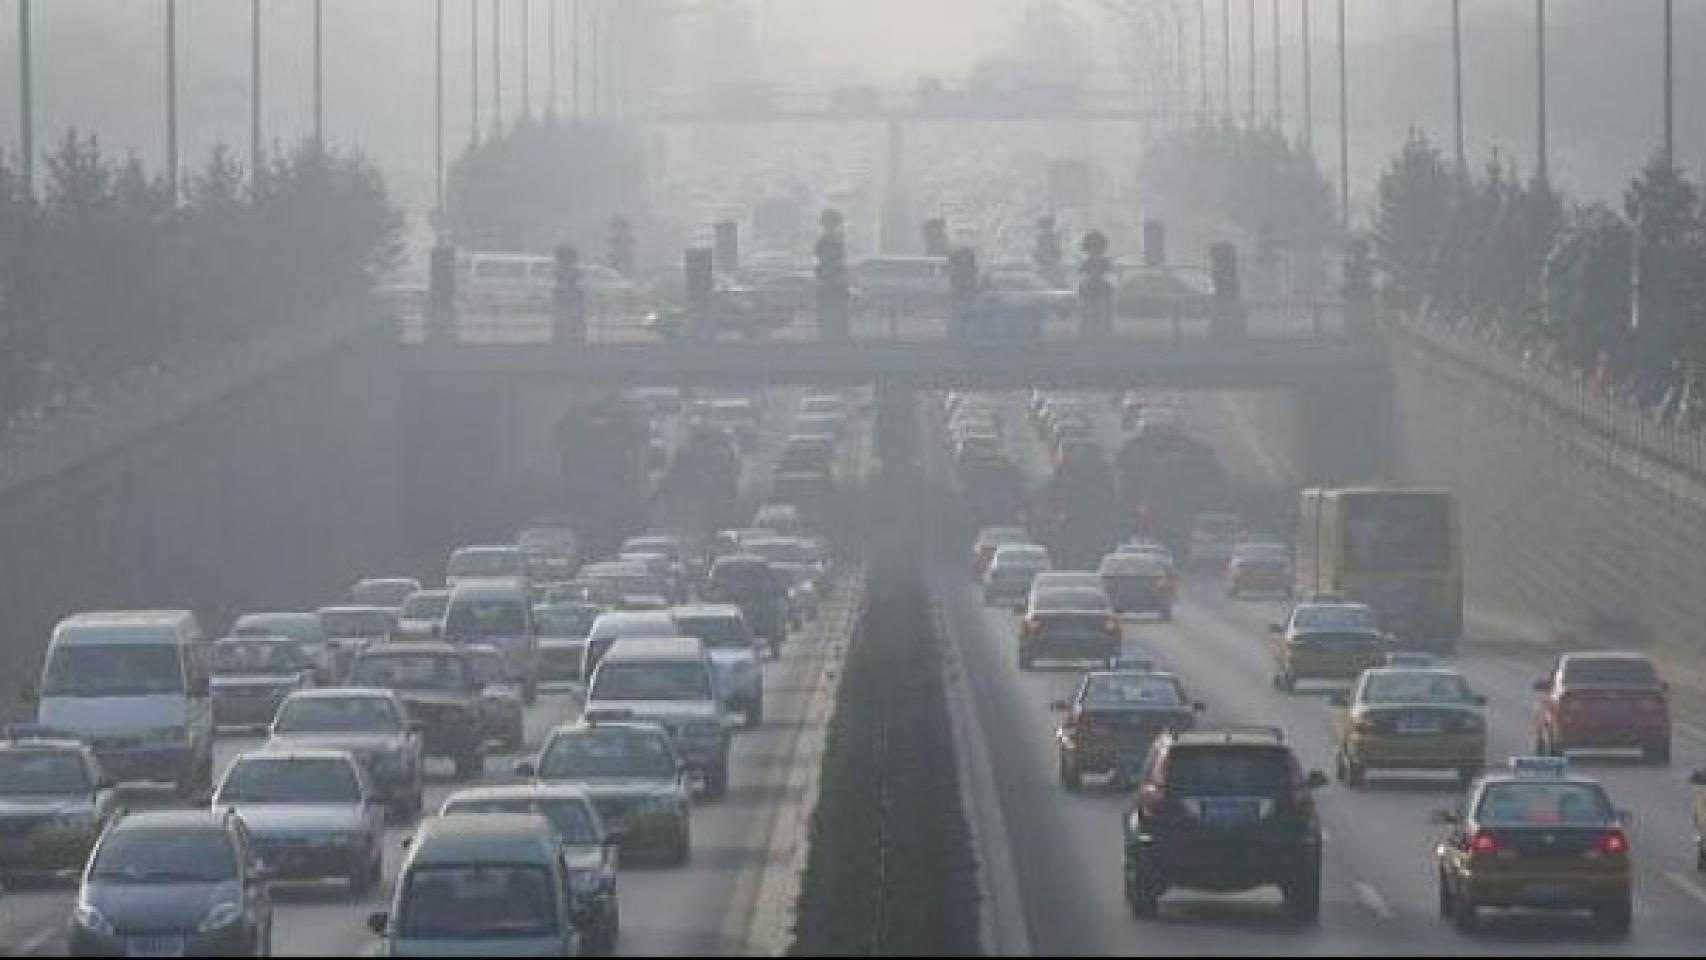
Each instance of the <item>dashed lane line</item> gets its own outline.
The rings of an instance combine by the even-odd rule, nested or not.
[[[1706,907],[1706,888],[1694,879],[1676,871],[1666,871],[1664,876],[1685,895]]]
[[[1396,916],[1379,892],[1372,884],[1364,881],[1358,881],[1352,885],[1358,900],[1368,909],[1382,920],[1389,921],[1393,920]]]

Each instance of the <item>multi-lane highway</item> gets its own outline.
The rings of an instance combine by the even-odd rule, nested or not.
[[[986,797],[971,797],[984,867],[1002,873],[989,879],[995,907],[1017,913],[989,918],[1001,948],[1047,954],[1373,954],[1378,953],[1697,954],[1706,931],[1706,879],[1696,872],[1690,771],[1706,762],[1706,705],[1675,698],[1675,758],[1664,768],[1624,759],[1572,759],[1575,767],[1603,780],[1617,805],[1633,814],[1629,830],[1636,866],[1634,931],[1624,940],[1598,932],[1588,919],[1542,914],[1489,914],[1474,935],[1461,935],[1437,911],[1433,847],[1445,829],[1428,823],[1431,811],[1450,807],[1463,796],[1452,780],[1403,775],[1376,779],[1355,792],[1335,782],[1317,792],[1326,838],[1320,924],[1302,929],[1280,917],[1276,892],[1223,896],[1176,890],[1163,899],[1159,921],[1132,918],[1121,893],[1121,817],[1127,797],[1112,786],[1070,796],[1058,783],[1050,701],[1071,697],[1082,670],[1068,667],[1020,673],[1014,658],[1017,620],[1008,608],[988,606],[966,572],[965,555],[949,546],[940,552],[931,570],[957,668],[954,702],[984,766]],[[1274,690],[1266,628],[1281,609],[1278,601],[1229,601],[1213,577],[1186,581],[1173,624],[1126,619],[1124,648],[1182,676],[1192,696],[1207,701],[1206,720],[1282,725],[1304,765],[1332,773],[1333,745],[1325,686],[1289,695]],[[1532,683],[1546,672],[1545,653],[1468,639],[1453,662],[1488,699],[1489,762],[1532,751]],[[1009,440],[1022,450],[1028,428],[1015,404]]]
[[[785,948],[797,876],[835,677],[859,595],[861,572],[856,564],[843,567],[819,615],[785,645],[779,658],[765,665],[766,719],[762,728],[737,733],[732,751],[730,787],[725,799],[693,803],[691,861],[681,868],[624,865],[618,877],[623,919],[617,954],[694,956],[775,953]],[[274,952],[293,956],[348,956],[372,952],[377,943],[365,924],[369,913],[386,909],[412,824],[388,827],[384,882],[363,898],[351,898],[342,882],[271,884],[275,907]],[[24,956],[63,954],[76,886],[60,878],[10,883],[0,901],[1,952]],[[581,703],[578,687],[548,688],[525,714],[525,749],[517,753],[487,753],[482,782],[515,781],[514,762],[538,745],[555,725],[576,720]],[[764,469],[784,435],[798,395],[790,392],[773,395],[765,405],[758,447],[743,465],[743,501],[760,500],[768,477]],[[216,747],[216,777],[234,757],[265,742],[258,732],[221,730]],[[865,465],[869,443],[864,423],[854,422],[841,455],[843,475],[856,475]],[[425,808],[429,815],[457,788],[447,761],[431,762]],[[177,805],[172,790],[125,786],[122,801],[134,810]]]

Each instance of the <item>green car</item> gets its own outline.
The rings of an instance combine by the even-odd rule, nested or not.
[[[580,933],[571,914],[571,880],[550,820],[538,813],[478,813],[428,819],[413,839],[396,883],[391,910],[368,915],[368,928],[381,937],[384,955],[461,957],[478,956],[578,956],[581,951]]]

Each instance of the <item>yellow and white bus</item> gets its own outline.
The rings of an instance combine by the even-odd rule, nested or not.
[[[1462,550],[1458,503],[1453,493],[1443,490],[1370,488],[1308,489],[1301,492],[1297,522],[1295,560],[1298,594],[1328,595],[1372,606],[1383,628],[1406,642],[1449,649],[1461,635],[1463,624]]]

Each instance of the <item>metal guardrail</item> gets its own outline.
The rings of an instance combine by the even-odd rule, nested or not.
[[[276,325],[265,333],[238,341],[214,343],[82,389],[52,408],[18,414],[0,426],[0,498],[127,442],[260,377],[366,332],[382,331],[383,312],[370,302],[339,307],[308,323]]]
[[[1540,364],[1514,356],[1486,340],[1445,328],[1439,321],[1395,314],[1388,321],[1396,330],[1541,401],[1605,440],[1613,452],[1619,449],[1632,451],[1687,474],[1695,481],[1706,482],[1706,433],[1660,422],[1635,405],[1599,390],[1585,378],[1561,375]]]

